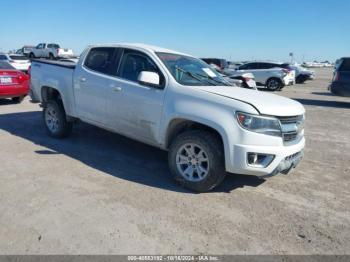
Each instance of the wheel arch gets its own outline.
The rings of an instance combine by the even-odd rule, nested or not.
[[[201,130],[209,132],[213,134],[219,138],[222,144],[224,150],[225,148],[226,138],[224,132],[224,131],[217,127],[214,127],[208,124],[201,121],[193,120],[182,118],[176,118],[171,120],[166,131],[165,140],[164,146],[167,150],[171,144],[178,135],[184,132],[194,130]]]

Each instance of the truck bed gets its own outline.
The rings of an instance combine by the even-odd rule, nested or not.
[[[47,64],[62,67],[73,69],[75,69],[76,65],[76,63],[72,61],[72,62],[63,61],[59,61],[44,59],[34,59],[31,61]]]

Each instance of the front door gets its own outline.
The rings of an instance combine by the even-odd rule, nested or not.
[[[120,59],[119,67],[116,73],[116,77],[111,78],[108,82],[108,95],[107,109],[111,125],[121,133],[140,140],[145,140],[151,143],[157,144],[159,135],[159,127],[162,114],[164,94],[165,79],[164,75],[151,57],[144,53],[139,51],[128,49],[124,49]],[[157,88],[140,84],[137,80],[141,71],[148,71],[157,72],[160,76],[161,87]]]

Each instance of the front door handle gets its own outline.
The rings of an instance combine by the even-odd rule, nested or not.
[[[113,91],[115,92],[119,92],[123,90],[122,89],[121,87],[113,87]]]
[[[108,85],[110,86],[110,89],[111,87],[114,92],[118,92],[122,91],[122,88],[113,84]]]
[[[86,82],[86,78],[85,77],[81,77],[79,78],[80,82]]]

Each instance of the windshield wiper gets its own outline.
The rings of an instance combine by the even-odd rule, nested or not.
[[[197,76],[197,74],[192,73],[181,68],[176,66],[175,69],[180,71],[197,80],[203,83],[208,83],[212,85],[216,85],[204,79],[201,79],[201,78]]]
[[[207,76],[196,73],[195,74],[201,77],[209,79],[217,83],[226,85],[227,86],[231,86],[226,80],[222,81],[217,80],[212,77],[208,75]]]

